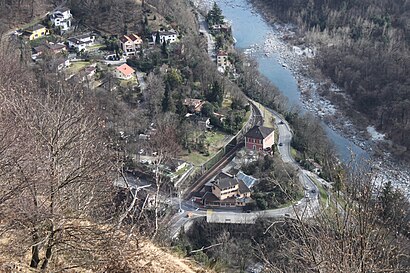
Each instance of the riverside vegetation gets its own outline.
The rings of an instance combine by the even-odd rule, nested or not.
[[[322,164],[325,170],[324,174],[329,180],[338,182],[340,194],[346,193],[352,197],[344,208],[349,225],[341,227],[337,223],[347,223],[333,218],[319,217],[313,222],[287,222],[269,228],[270,222],[255,225],[257,232],[264,230],[267,236],[230,239],[233,235],[243,233],[241,227],[221,226],[215,231],[228,230],[231,234],[200,233],[206,237],[197,236],[198,241],[187,242],[183,234],[178,248],[191,257],[192,248],[201,247],[217,238],[222,248],[214,248],[218,256],[202,250],[195,258],[205,265],[212,265],[212,257],[222,261],[230,258],[233,243],[240,241],[254,248],[249,261],[260,261],[273,272],[287,268],[294,271],[307,267],[313,271],[330,271],[334,263],[322,262],[336,241],[342,253],[351,253],[355,255],[339,256],[332,252],[327,261],[345,261],[339,272],[353,272],[357,265],[364,272],[375,269],[395,268],[399,271],[408,268],[406,249],[400,242],[407,242],[408,229],[400,220],[407,219],[406,200],[400,199],[400,193],[387,186],[382,193],[383,198],[375,200],[369,187],[349,188],[349,176],[343,171],[335,169],[336,163],[324,134],[313,118],[301,116],[287,109],[284,100],[270,83],[260,76],[254,63],[234,54],[234,60],[239,76],[233,83],[217,73],[205,50],[207,42],[198,34],[195,16],[188,2],[183,0],[154,0],[146,1],[116,0],[94,1],[67,1],[80,27],[90,27],[106,36],[109,46],[115,38],[114,34],[120,35],[128,31],[149,34],[153,23],[161,18],[179,28],[185,53],[166,46],[156,45],[144,55],[130,61],[129,65],[146,69],[146,92],[126,87],[92,89],[80,83],[64,81],[64,75],[52,73],[31,63],[29,44],[17,43],[5,34],[15,27],[36,19],[64,1],[37,0],[33,1],[0,1],[1,26],[0,63],[0,140],[0,194],[1,222],[0,263],[2,272],[14,272],[12,264],[22,265],[25,269],[55,272],[85,271],[104,272],[160,272],[165,268],[175,272],[199,272],[203,270],[191,265],[184,267],[170,255],[157,248],[146,248],[148,240],[171,247],[161,220],[170,212],[159,205],[160,191],[168,182],[156,174],[153,207],[144,207],[148,194],[115,187],[112,182],[119,177],[125,177],[125,169],[134,167],[131,157],[139,147],[138,137],[151,123],[155,123],[158,133],[151,141],[152,148],[160,154],[160,161],[176,156],[182,150],[204,149],[196,129],[183,118],[187,110],[180,104],[185,97],[198,97],[208,101],[203,114],[212,116],[212,112],[221,109],[221,97],[230,96],[232,103],[225,108],[227,121],[214,125],[229,133],[237,131],[243,121],[246,101],[241,90],[249,96],[285,114],[292,123],[296,132],[295,145],[298,149],[301,162],[313,159]],[[282,176],[286,176],[274,161],[259,166],[270,185]],[[323,251],[316,247],[318,243],[315,236],[324,233]],[[238,265],[228,264],[233,272],[240,270],[247,265],[241,261]],[[283,255],[285,263],[275,265],[276,253]],[[293,192],[286,196],[281,196],[280,202],[294,199]],[[294,174],[290,174],[288,191],[292,191]],[[276,241],[278,234],[286,239],[283,245]],[[269,206],[278,206],[278,200],[269,199]],[[370,209],[362,215],[361,204]],[[129,139],[121,138],[120,129]],[[381,249],[391,250],[382,256]],[[109,75],[101,75],[110,83]],[[156,19],[151,15],[146,19],[155,9]],[[385,244],[385,240],[391,240],[391,246]],[[375,248],[371,247],[373,242],[379,242]],[[191,232],[201,231],[201,226]]]
[[[400,159],[409,159],[410,140],[407,136],[410,132],[410,84],[408,75],[410,70],[409,29],[410,21],[408,12],[410,8],[410,3],[404,0],[382,1],[367,0],[363,1],[313,0],[307,2],[298,0],[285,1],[273,0],[252,0],[254,4],[270,18],[284,22],[295,23],[300,31],[303,41],[314,46],[318,46],[318,54],[314,62],[314,66],[318,67],[323,74],[328,77],[346,92],[347,97],[341,93],[330,91],[330,87],[322,89],[322,94],[330,98],[337,104],[356,111],[344,111],[360,124],[374,124],[378,130],[387,133],[388,138],[392,140],[394,144],[390,148]]]

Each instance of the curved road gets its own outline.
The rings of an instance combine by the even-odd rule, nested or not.
[[[295,170],[297,170],[299,174],[299,180],[305,190],[305,197],[300,200],[296,203],[290,206],[284,208],[261,211],[257,211],[248,213],[231,211],[212,210],[212,214],[218,216],[222,219],[243,219],[243,222],[261,217],[268,218],[287,217],[304,219],[312,217],[320,210],[319,197],[319,191],[316,185],[308,175],[315,175],[301,169],[291,154],[291,146],[290,146],[293,134],[289,125],[283,116],[271,109],[266,108],[275,118],[278,129],[279,140],[277,146],[283,162],[294,166]],[[207,216],[207,210],[197,207],[196,204],[191,201],[184,201],[180,203],[182,211],[175,215],[171,221],[170,232],[172,238],[177,236],[182,226],[186,226],[192,218],[203,217]],[[190,218],[188,218],[188,213],[190,214]]]

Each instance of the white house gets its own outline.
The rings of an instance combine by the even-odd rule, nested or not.
[[[221,71],[223,73],[226,69],[226,68],[231,66],[228,56],[228,53],[222,50],[220,50],[217,54],[217,63],[218,71]]]
[[[75,48],[79,51],[85,50],[88,47],[93,45],[95,40],[95,36],[91,34],[85,34],[78,36],[69,38],[68,40],[69,48]]]
[[[119,39],[120,41],[120,47],[122,50],[124,55],[128,56],[132,55],[136,55],[141,49],[141,48],[143,41],[138,35],[134,34],[129,34],[131,35],[124,35]]]
[[[115,68],[114,72],[114,76],[117,78],[125,80],[131,79],[135,72],[135,70],[131,68],[131,67],[126,64],[124,64],[120,66]]]
[[[163,44],[164,41],[169,44],[177,42],[177,38],[178,34],[177,32],[172,30],[173,31],[165,31],[153,32],[152,34],[152,38],[154,45],[156,42],[158,32],[159,34],[160,40],[160,44]]]
[[[50,18],[51,21],[54,26],[59,27],[62,29],[60,30],[66,31],[70,29],[72,25],[71,21],[73,17],[69,8],[68,8],[62,7],[64,8],[58,8],[51,13]]]

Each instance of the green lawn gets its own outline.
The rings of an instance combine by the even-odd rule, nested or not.
[[[199,152],[194,151],[182,157],[182,159],[195,165],[195,166],[199,166],[206,162],[212,156],[205,156],[204,154],[200,154]]]
[[[225,97],[222,103],[222,108],[225,109],[229,109],[231,108],[232,100],[230,97]]]
[[[205,142],[209,144],[209,155],[207,156],[196,151],[192,151],[189,155],[188,153],[182,157],[182,159],[195,165],[198,166],[204,163],[208,160],[220,150],[225,145],[228,138],[230,139],[230,136],[218,131],[209,131],[207,132],[206,133],[206,137]]]
[[[186,166],[180,170],[174,173],[176,176],[180,176],[184,174],[190,167],[188,164],[187,166]]]
[[[90,62],[71,62],[71,64],[69,68],[67,70],[69,75],[70,74],[75,74],[79,73],[80,70],[84,68],[90,64]]]
[[[225,143],[225,139],[228,135],[218,131],[213,131],[209,132],[206,132],[206,140],[205,140],[209,145],[209,151],[212,156],[214,154],[223,147]]]
[[[86,48],[86,51],[90,51],[97,50],[97,49],[105,47],[105,45],[101,44],[95,44]]]
[[[138,84],[138,82],[136,78],[134,77],[130,78],[132,79],[126,80],[120,80],[120,86],[123,87],[127,87],[132,86]]]
[[[295,148],[291,147],[291,155],[295,160],[297,156],[297,150]]]
[[[316,178],[309,176],[318,188],[319,190],[320,202],[322,206],[326,206],[326,205],[328,201],[328,197],[329,197],[326,191],[323,187],[322,185]]]

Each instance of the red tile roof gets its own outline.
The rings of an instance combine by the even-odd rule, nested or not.
[[[139,44],[141,44],[143,42],[141,38],[138,35],[134,34],[129,34],[131,35],[124,35],[118,39],[120,40],[120,41],[124,43],[130,41],[128,42],[133,42]]]
[[[131,67],[126,64],[124,64],[116,68],[118,70],[124,74],[126,76],[128,76],[134,73],[135,71],[135,70],[131,68]]]

